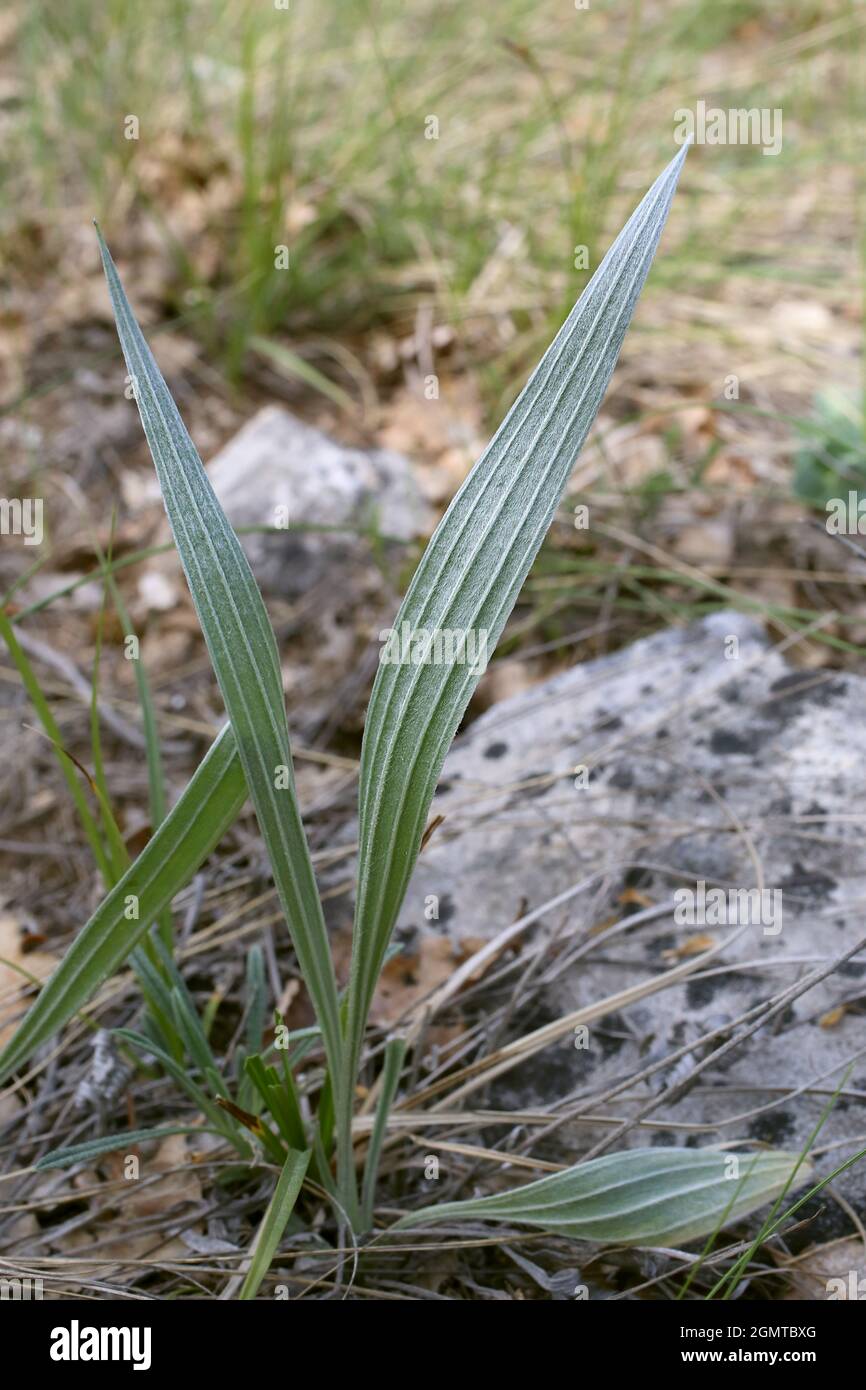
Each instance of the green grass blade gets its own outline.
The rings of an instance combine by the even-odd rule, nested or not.
[[[218,1080],[217,1091],[224,1099],[229,1099],[228,1090],[218,1071],[217,1065],[203,1031],[197,1014],[184,993],[175,987],[170,991],[172,1018],[194,1067],[198,1069],[202,1077],[216,1076]]]
[[[148,798],[152,832],[156,830],[167,814],[167,802],[155,705],[144,665],[138,653],[132,660],[142,718],[142,724],[145,741],[148,775]],[[138,638],[116,581],[100,552],[107,584],[126,640],[132,640],[138,650]],[[173,946],[173,930],[171,912],[167,907],[159,916],[159,927],[163,942],[170,951]]]
[[[290,1150],[286,1158],[275,1191],[255,1238],[251,1253],[251,1262],[238,1296],[240,1300],[250,1300],[254,1298],[270,1266],[304,1181],[311,1154],[309,1150],[302,1152]]]
[[[290,1148],[303,1148],[306,1144],[304,1126],[293,1078],[289,1071],[282,1085],[275,1069],[264,1065],[260,1056],[250,1056],[245,1060],[245,1071],[264,1105],[275,1121],[282,1137]]]
[[[342,409],[350,412],[356,407],[350,395],[303,358],[280,343],[254,334],[249,340],[249,346],[253,351],[266,358],[285,375],[303,382],[321,393]]]
[[[376,1184],[382,1147],[386,1135],[387,1119],[396,1094],[407,1044],[403,1037],[390,1038],[386,1044],[381,1079],[381,1087],[365,1165],[362,1189],[362,1210],[366,1228],[372,1227]]]
[[[152,940],[146,935],[143,945],[131,952],[130,962],[147,1007],[148,1015],[147,1025],[155,1032],[161,1042],[179,1062],[184,1056],[184,1043],[174,1022],[171,996],[164,978],[157,965]]]
[[[11,623],[4,611],[0,608],[0,631],[36,712],[48,737],[54,745],[62,772],[74,802],[97,866],[107,887],[111,887],[112,879],[111,867],[103,845],[97,825],[91,812],[73,764],[64,751],[59,729],[30,662],[17,640]]]
[[[798,1164],[793,1170],[785,1187],[779,1194],[755,1239],[740,1257],[712,1288],[707,1296],[710,1300],[728,1283],[724,1298],[728,1298],[736,1287],[741,1273],[747,1268],[753,1257],[774,1226],[779,1208],[789,1189],[801,1185],[802,1180],[797,1181],[799,1168],[805,1165],[808,1170],[808,1157],[820,1133],[837,1103],[840,1095],[847,1085],[851,1070],[849,1065],[821,1112],[801,1152]],[[778,1220],[785,1220],[785,1213]]]
[[[267,999],[263,951],[257,943],[249,950],[247,958],[246,981],[247,994],[245,1027],[247,1047],[251,1054],[257,1054],[262,1048]]]
[[[243,551],[218,502],[202,464],[130,308],[102,235],[99,243],[121,344],[177,547],[234,732],[236,743],[300,966],[319,1021],[329,1065],[338,1076],[342,1042],[336,981],[323,914],[296,797],[278,654],[264,604]]]
[[[470,635],[491,654],[551,521],[579,451],[598,410],[667,216],[685,154],[684,148],[659,176],[615,241],[493,439],[455,497],[429,543],[395,621],[394,633]],[[359,861],[347,1032],[347,1069],[353,1081],[369,1007],[391,934],[418,853],[429,807],[445,755],[481,673],[478,663],[453,658],[427,663],[396,660],[380,663],[366,718],[359,784]],[[339,1116],[338,1132],[346,1134],[346,1116]]]
[[[605,1156],[501,1194],[428,1207],[402,1218],[393,1229],[404,1229],[442,1221],[485,1219],[530,1225],[553,1233],[590,1241],[662,1245],[681,1244],[712,1232],[723,1215],[726,1222],[738,1220],[772,1200],[788,1186],[795,1172],[797,1182],[805,1181],[810,1171],[797,1154],[771,1150],[737,1155],[717,1150],[643,1148]]]
[[[155,1058],[211,1123],[214,1130],[223,1134],[237,1149],[242,1156],[251,1158],[253,1150],[242,1135],[237,1124],[228,1112],[219,1108],[192,1078],[188,1067],[180,1063],[151,1039],[132,1030],[120,1028],[112,1031],[113,1036],[125,1041],[138,1050]]]
[[[213,744],[171,812],[130,867],[77,936],[65,957],[48,981],[0,1057],[0,1082],[27,1060],[38,1047],[61,1028],[94,993],[100,984],[117,970],[161,911],[189,880],[237,817],[246,797],[246,783],[236,752],[231,728],[227,724]],[[131,921],[126,915],[130,899],[137,899],[139,918]]]
[[[857,1151],[826,1175],[777,1216],[778,1202],[774,1205],[773,1209],[752,1244],[729,1270],[725,1272],[706,1295],[707,1300],[713,1300],[721,1292],[725,1300],[731,1296],[740,1277],[745,1271],[758,1249],[780,1230],[784,1222],[794,1216],[798,1210],[815,1197],[839,1176],[866,1156],[866,1148]],[[794,1187],[799,1184],[791,1182],[781,1195],[785,1195],[789,1186]]]
[[[99,707],[99,685],[107,587],[103,586],[102,599],[97,621],[95,650],[91,683],[90,714],[91,754],[93,773],[93,781],[100,809],[103,831],[108,848],[113,886],[122,875],[129,863],[129,857],[111,805],[102,752]]]

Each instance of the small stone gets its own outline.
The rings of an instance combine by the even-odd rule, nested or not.
[[[241,537],[258,582],[265,589],[291,599],[309,590],[325,573],[338,591],[346,566],[367,543],[355,533],[373,529],[383,536],[405,542],[430,531],[433,515],[415,483],[410,464],[402,455],[386,450],[364,450],[341,445],[301,421],[280,405],[271,405],[260,410],[208,464],[209,479],[233,527],[266,526],[283,528],[286,534],[246,535]],[[331,534],[303,528],[336,528]]]

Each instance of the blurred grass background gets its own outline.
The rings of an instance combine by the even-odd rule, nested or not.
[[[172,266],[165,307],[193,317],[232,372],[239,372],[254,333],[363,333],[379,323],[407,322],[422,295],[433,295],[445,321],[460,327],[507,311],[515,340],[486,378],[494,411],[578,294],[587,272],[574,268],[574,247],[585,244],[592,269],[626,207],[671,153],[674,111],[701,98],[710,105],[780,107],[786,138],[779,157],[763,157],[751,146],[696,150],[690,172],[717,187],[711,218],[689,228],[681,209],[679,256],[660,259],[654,285],[689,283],[710,293],[727,280],[764,276],[819,285],[835,272],[761,236],[778,228],[777,204],[791,201],[804,181],[821,185],[828,162],[862,163],[865,14],[853,0],[779,0],[596,0],[584,11],[563,0],[509,0],[485,12],[442,0],[354,0],[336,7],[292,0],[284,11],[263,0],[110,0],[96,7],[88,0],[30,0],[15,29],[15,93],[6,101],[3,235],[13,236],[20,219],[97,215],[118,237],[139,217],[162,239]],[[491,304],[475,291],[508,231],[520,236]],[[274,274],[274,246],[290,246],[290,270]],[[139,139],[124,138],[129,114],[139,121]],[[439,122],[438,139],[426,138],[430,116]],[[823,214],[832,219],[838,210],[828,197]]]
[[[117,372],[112,337],[88,331],[106,312],[89,219],[99,217],[158,342],[180,341],[194,424],[208,393],[231,404],[212,440],[276,393],[339,434],[400,445],[415,459],[443,453],[442,440],[424,424],[418,385],[427,369],[440,374],[448,437],[462,455],[435,497],[442,504],[511,401],[627,213],[672,152],[676,112],[702,99],[710,106],[782,109],[785,142],[775,158],[752,146],[696,146],[608,405],[576,481],[622,534],[643,536],[640,545],[554,530],[527,594],[536,596],[520,630],[554,643],[600,601],[632,623],[679,620],[738,594],[787,627],[834,609],[818,646],[849,652],[866,630],[866,609],[838,614],[837,591],[802,591],[802,570],[836,571],[809,549],[808,514],[843,484],[866,487],[862,363],[866,11],[853,0],[593,0],[585,10],[566,0],[512,0],[481,10],[445,0],[356,0],[337,6],[267,0],[33,1],[11,5],[0,27],[5,334],[0,330],[4,412],[50,431],[53,402],[84,369]],[[787,519],[799,553],[780,553],[766,499],[801,501]],[[682,576],[684,564],[701,566],[708,585]],[[289,269],[275,270],[276,246],[288,248]],[[740,384],[735,403],[722,390],[732,373]],[[564,585],[569,601],[541,599]]]

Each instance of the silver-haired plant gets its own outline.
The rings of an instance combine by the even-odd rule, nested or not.
[[[245,1160],[278,1163],[282,1172],[256,1243],[241,1297],[253,1296],[268,1266],[308,1171],[328,1191],[336,1209],[359,1237],[373,1226],[377,1170],[399,1081],[406,1040],[390,1039],[379,1076],[377,1109],[360,1186],[352,1113],[371,1003],[421,843],[442,763],[484,665],[456,660],[380,663],[367,712],[360,765],[358,869],[350,975],[341,995],[296,793],[277,645],[259,588],[133,314],[101,234],[100,248],[123,352],[176,544],[229,719],[180,797],[132,864],[110,828],[100,863],[109,891],[27,1013],[0,1059],[0,1077],[10,1075],[70,1018],[131,954],[148,1012],[144,1033],[118,1029],[125,1042],[158,1061],[189,1093],[208,1127],[226,1139]],[[492,651],[555,513],[575,461],[602,401],[667,217],[685,155],[683,148],[659,176],[620,233],[492,440],[455,496],[426,549],[394,623],[397,632],[483,632]],[[612,1154],[483,1199],[425,1207],[402,1218],[400,1227],[459,1216],[522,1222],[586,1239],[660,1245],[693,1239],[779,1195],[804,1168],[793,1155],[772,1151],[739,1157],[714,1149],[651,1148]],[[172,954],[169,906],[237,817],[248,795],[252,800],[297,960],[315,1012],[316,1027],[282,1037],[263,1047],[264,974],[259,950],[249,952],[246,1041],[233,1100]],[[103,1137],[45,1156],[42,1165],[74,1163],[175,1127]],[[317,1047],[325,1068],[312,1121],[299,1101],[296,1068]],[[27,662],[5,613],[0,627],[25,677]]]

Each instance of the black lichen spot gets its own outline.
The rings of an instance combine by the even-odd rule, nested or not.
[[[606,718],[600,721],[597,727],[599,731],[612,731],[622,727],[622,719],[618,716],[614,715]]]
[[[587,1048],[574,1047],[565,1042],[562,1046],[547,1048],[525,1059],[519,1068],[491,1082],[489,1093],[490,1108],[511,1110],[559,1101],[567,1090],[583,1083],[599,1061],[601,1050],[596,1041],[594,1032],[590,1028]],[[547,1003],[535,1000],[518,1010],[512,1021],[514,1036],[522,1036],[558,1019],[560,1012]]]
[[[451,779],[444,779],[437,784],[436,795],[447,793],[452,789],[452,783],[462,781],[462,775],[459,771],[452,772]]]
[[[402,953],[410,954],[420,935],[420,931],[417,925],[411,924],[409,925],[400,925],[395,928],[393,936],[394,941],[400,945]]]
[[[776,696],[764,702],[764,706],[778,714],[788,717],[798,714],[805,704],[813,702],[824,704],[830,699],[843,696],[847,690],[847,682],[840,678],[827,679],[819,678],[812,672],[794,671],[779,678],[770,686],[771,696]]]
[[[602,1056],[606,1058],[620,1051],[625,1041],[631,1036],[620,1014],[615,1012],[607,1015],[604,1028],[596,1026],[590,1028],[590,1048],[598,1041],[600,1045]]]
[[[548,772],[543,770],[527,772],[524,780],[532,785],[522,788],[520,795],[533,798],[544,796],[549,791],[551,784]]]
[[[655,954],[660,954],[664,951],[674,949],[678,942],[677,934],[672,933],[662,933],[651,942],[651,949]]]
[[[443,894],[440,898],[438,910],[439,912],[439,923],[444,924],[451,920],[455,915],[456,911],[456,907],[453,900],[449,894]]]
[[[650,1145],[654,1147],[675,1147],[675,1136],[673,1131],[665,1130],[658,1130],[652,1134],[650,1141]]]
[[[686,997],[688,1006],[693,1009],[703,1008],[712,1002],[718,992],[738,983],[738,978],[734,972],[724,972],[704,979],[690,981],[686,988]]]
[[[491,744],[484,750],[483,757],[490,759],[498,759],[508,752],[508,745],[504,742],[499,741]]]
[[[713,731],[710,741],[710,747],[712,752],[719,755],[738,754],[755,754],[765,740],[766,735],[755,730],[742,734],[730,730],[718,729]]]
[[[614,770],[609,779],[609,785],[618,789],[625,790],[630,789],[634,783],[634,774],[632,770],[625,765],[621,765]]]
[[[795,897],[804,897],[814,901],[828,897],[837,886],[835,879],[821,871],[805,869],[798,861],[794,861],[790,877],[779,884],[779,888]]]
[[[752,1138],[771,1144],[782,1144],[792,1136],[795,1130],[795,1123],[790,1113],[783,1109],[773,1109],[755,1117],[749,1125],[749,1134]]]
[[[845,1211],[823,1193],[819,1193],[798,1208],[795,1222],[785,1233],[785,1245],[795,1256],[809,1247],[816,1247],[853,1234],[852,1222]]]

